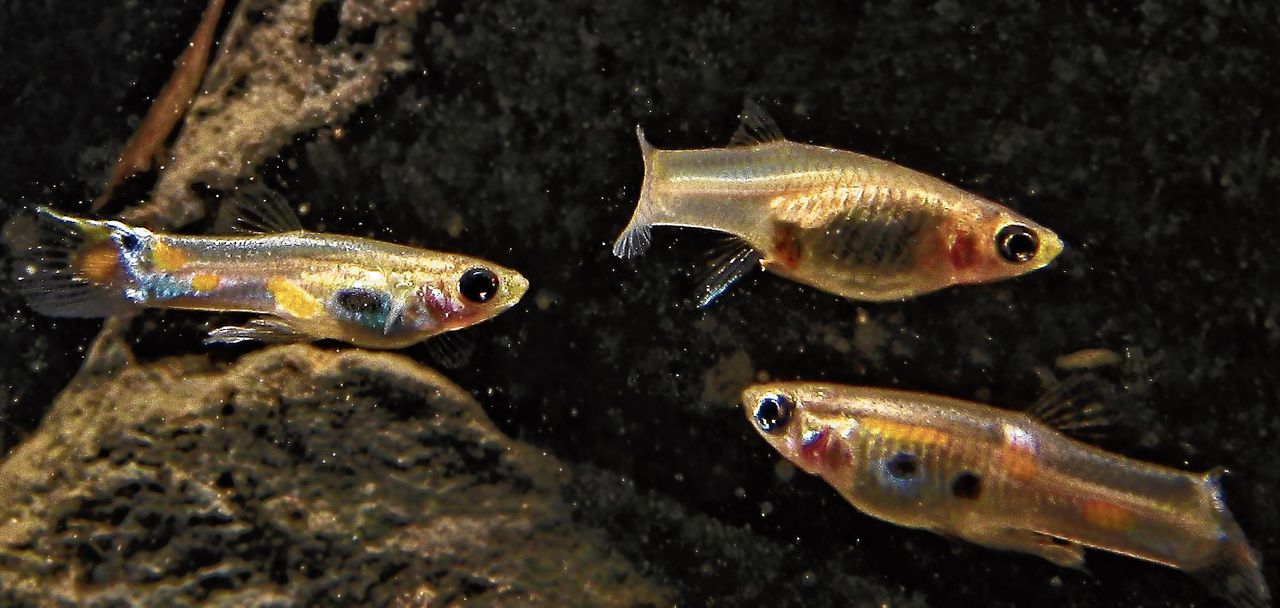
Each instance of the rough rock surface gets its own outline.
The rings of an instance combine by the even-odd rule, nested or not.
[[[647,580],[606,544],[603,532],[575,523],[558,493],[566,478],[555,459],[500,434],[469,395],[439,375],[400,356],[293,346],[253,354],[225,370],[210,369],[201,357],[172,359],[110,375],[82,376],[55,402],[41,428],[0,466],[0,605],[15,606],[91,605],[218,606],[355,605],[445,606],[465,601],[485,605],[657,605],[671,603],[669,591]]]

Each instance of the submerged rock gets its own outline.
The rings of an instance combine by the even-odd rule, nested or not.
[[[561,495],[567,479],[558,461],[500,433],[471,396],[441,376],[401,356],[350,350],[334,352],[307,346],[285,346],[251,354],[227,369],[213,369],[204,357],[173,358],[111,374],[83,374],[59,396],[40,428],[0,466],[0,602],[4,605],[379,605],[434,606],[474,600],[486,605],[670,605],[671,591],[652,582],[607,547],[604,532],[575,522]]]
[[[298,135],[320,127],[340,125],[359,106],[371,101],[393,76],[406,72],[412,65],[407,56],[413,46],[413,32],[419,14],[435,3],[431,0],[362,0],[337,3],[320,0],[245,0],[238,3],[203,82],[202,92],[195,97],[171,151],[172,159],[161,170],[149,202],[126,211],[123,217],[135,223],[168,227],[183,226],[205,215],[204,202],[190,193],[197,184],[229,190]]]

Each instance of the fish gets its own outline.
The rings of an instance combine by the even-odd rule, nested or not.
[[[65,216],[47,207],[34,208],[34,236],[27,245],[14,247],[12,268],[19,292],[33,310],[51,317],[105,317],[150,308],[257,313],[246,325],[215,328],[205,343],[292,342],[330,339],[375,349],[400,348],[490,319],[517,304],[530,284],[519,272],[476,257],[417,248],[358,237],[305,231],[291,206],[277,192],[260,190],[225,202],[214,231],[227,234],[192,236],[162,233],[116,221]]]
[[[742,404],[750,424],[780,454],[803,471],[821,477],[859,511],[897,525],[930,531],[991,548],[1029,553],[1064,567],[1083,568],[1085,547],[1134,557],[1191,573],[1235,607],[1270,606],[1270,594],[1261,570],[1261,561],[1226,506],[1220,482],[1225,468],[1195,474],[1114,454],[1067,435],[1070,431],[1097,428],[1108,420],[1105,409],[1086,387],[1090,380],[1072,378],[1023,412],[948,397],[896,389],[798,381],[755,384],[742,391]]]
[[[1057,234],[1008,208],[933,177],[881,159],[849,151],[789,141],[763,108],[748,100],[739,127],[727,148],[664,151],[649,144],[640,125],[635,129],[645,169],[638,200],[630,220],[613,245],[614,255],[627,260],[643,254],[650,246],[652,225],[695,227],[728,234],[728,243],[698,290],[697,305],[707,307],[737,281],[758,268],[847,299],[873,302],[903,300],[955,285],[986,283],[1018,276],[1047,266],[1065,247]]]

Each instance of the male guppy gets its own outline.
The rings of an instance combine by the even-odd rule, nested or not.
[[[1016,412],[967,401],[907,391],[806,382],[778,382],[751,386],[743,392],[743,406],[752,425],[782,455],[808,473],[822,477],[860,511],[893,523],[964,539],[993,548],[1027,552],[1063,566],[1082,567],[1086,546],[1152,561],[1195,574],[1227,600],[1238,606],[1269,606],[1269,593],[1261,572],[1261,563],[1224,503],[1219,480],[1223,469],[1196,474],[1134,460],[1073,440],[1057,430],[1092,426],[1097,407],[1066,400],[1045,399],[1027,412]]]
[[[658,150],[636,128],[646,170],[635,212],[612,250],[620,258],[636,257],[649,247],[651,225],[699,227],[733,234],[736,243],[721,257],[700,292],[699,305],[707,305],[739,279],[758,267],[840,296],[863,301],[901,300],[954,285],[989,282],[1021,275],[1049,264],[1063,249],[1062,241],[1052,232],[1009,209],[930,176],[862,154],[785,140],[772,120],[755,103],[748,103],[739,129],[727,149]]]
[[[66,217],[46,208],[36,209],[37,243],[15,250],[14,274],[20,291],[34,310],[55,317],[104,317],[145,307],[262,313],[245,326],[215,328],[206,341],[213,344],[257,340],[273,342],[333,339],[371,348],[399,348],[491,318],[515,304],[528,288],[527,280],[517,272],[482,259],[403,246],[364,238],[303,231],[291,208],[277,196],[229,201],[226,228],[249,234],[225,236],[183,236],[159,233],[117,222]]]

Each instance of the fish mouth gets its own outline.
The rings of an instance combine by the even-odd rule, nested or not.
[[[521,274],[513,272],[513,276],[508,279],[508,288],[511,300],[510,304],[513,305],[521,300],[526,293],[530,285],[528,279]]]
[[[1047,266],[1055,260],[1065,250],[1066,246],[1065,242],[1055,233],[1051,232],[1047,232],[1046,237],[1042,239],[1041,248],[1035,268],[1038,269]]]

